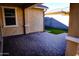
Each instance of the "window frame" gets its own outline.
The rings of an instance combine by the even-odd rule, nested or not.
[[[17,8],[15,7],[6,7],[2,6],[2,10],[3,18],[3,26],[6,27],[17,27],[18,26],[17,19]],[[14,25],[6,25],[5,19],[5,15],[4,8],[8,8],[16,10],[15,11],[15,18],[16,24]]]

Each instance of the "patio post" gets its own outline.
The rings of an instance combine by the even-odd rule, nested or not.
[[[69,23],[69,27],[67,39],[67,43],[65,55],[68,56],[74,56],[79,55],[79,3],[70,3],[70,14]]]

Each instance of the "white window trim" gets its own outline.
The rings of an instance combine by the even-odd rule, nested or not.
[[[2,8],[3,20],[3,26],[6,27],[17,27],[18,26],[17,15],[17,8],[15,7],[13,7],[1,6]],[[4,9],[5,8],[15,9],[15,15],[16,25],[6,25],[5,20]]]

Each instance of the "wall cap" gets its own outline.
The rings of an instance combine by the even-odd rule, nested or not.
[[[79,43],[79,38],[78,37],[68,36],[66,38],[67,40],[75,42],[75,43]]]

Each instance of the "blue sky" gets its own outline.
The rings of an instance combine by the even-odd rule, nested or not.
[[[70,4],[68,3],[44,3],[43,5],[47,6],[48,7],[48,11],[45,12],[53,11],[54,10],[55,11],[62,10],[62,9],[66,11],[69,11],[69,8]],[[53,18],[67,26],[69,26],[69,16],[59,15],[46,15],[46,17],[53,17]],[[67,7],[68,7],[68,8],[67,9]]]
[[[57,3],[53,2],[55,3],[44,3],[43,5],[47,6],[48,7],[48,11],[58,9],[62,9],[68,7],[69,7],[69,3]]]

